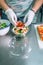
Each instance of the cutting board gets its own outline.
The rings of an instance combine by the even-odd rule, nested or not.
[[[40,38],[37,30],[37,26],[41,25],[42,24],[38,24],[34,25],[34,26],[36,33],[37,38],[38,42],[38,45],[40,49],[43,49],[43,42]]]

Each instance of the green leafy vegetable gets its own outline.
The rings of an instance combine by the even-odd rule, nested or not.
[[[7,26],[6,23],[0,23],[0,28],[5,28]]]
[[[22,30],[21,29],[17,31],[19,32],[20,34]]]

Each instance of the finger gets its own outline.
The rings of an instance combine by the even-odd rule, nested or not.
[[[25,23],[27,18],[28,18],[28,14],[27,16],[26,14],[23,20],[24,24]]]
[[[16,25],[16,20],[15,22],[14,18],[12,18],[12,23],[15,27]]]
[[[16,23],[17,21],[17,17],[15,13],[14,14],[14,19]]]
[[[28,26],[33,22],[28,19],[26,23],[25,22],[25,26]]]

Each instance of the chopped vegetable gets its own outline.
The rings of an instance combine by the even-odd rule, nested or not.
[[[16,26],[19,27],[24,27],[24,23],[20,21],[17,21]]]
[[[17,31],[20,33],[23,31],[21,29]]]
[[[24,34],[28,32],[28,27],[25,27],[21,29],[17,27],[15,28],[14,29],[15,34],[23,34],[24,32]]]
[[[5,28],[7,26],[6,23],[0,23],[0,28]]]
[[[38,33],[41,40],[43,41],[43,25],[41,25],[37,27]]]
[[[23,22],[19,21],[16,22],[16,28],[15,26],[13,30],[16,35],[25,35],[28,31],[28,27],[25,27],[25,24]]]

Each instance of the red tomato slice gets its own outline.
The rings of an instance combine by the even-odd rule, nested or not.
[[[17,21],[16,24],[17,27],[22,27],[20,28],[24,27],[24,23],[20,21]]]

